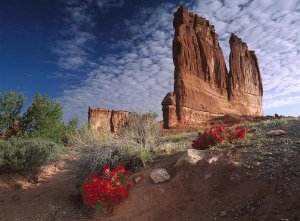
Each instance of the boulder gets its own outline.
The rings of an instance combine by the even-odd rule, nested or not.
[[[208,153],[207,150],[200,150],[192,149],[188,149],[186,153],[181,157],[180,157],[175,165],[176,168],[182,164],[187,163],[192,165],[196,165],[198,161],[205,159]]]
[[[170,175],[168,174],[167,170],[162,168],[159,168],[154,170],[150,173],[150,177],[155,184],[164,182],[170,179]]]
[[[283,130],[271,130],[266,133],[266,134],[268,137],[277,136],[281,136],[286,135],[286,132]]]

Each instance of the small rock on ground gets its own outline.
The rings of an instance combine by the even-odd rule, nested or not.
[[[223,217],[227,216],[227,213],[224,209],[222,212],[221,210],[220,216]]]
[[[281,136],[286,135],[286,132],[283,130],[271,130],[266,133],[266,134],[268,137],[277,136]]]
[[[166,181],[170,179],[170,176],[166,170],[166,169],[161,168],[153,170],[150,174],[150,177],[154,183],[161,183]]]
[[[139,183],[142,179],[143,178],[139,176],[134,179],[135,183]]]

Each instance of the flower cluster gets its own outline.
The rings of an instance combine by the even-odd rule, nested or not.
[[[84,183],[83,191],[83,195],[84,201],[89,208],[99,208],[103,211],[107,211],[108,209],[113,207],[113,205],[117,204],[123,199],[128,197],[128,189],[132,186],[126,179],[127,174],[128,176],[128,171],[126,171],[124,166],[120,164],[116,169],[112,170],[109,166],[105,166],[100,176],[94,174],[90,176],[88,181]]]
[[[217,126],[213,126],[210,128],[205,129],[203,133],[199,132],[197,137],[194,141],[193,139],[192,147],[196,149],[205,149],[209,148],[209,146],[224,142],[229,142],[231,143],[241,139],[245,138],[247,134],[247,128],[237,127],[231,128],[233,127],[227,127],[223,125],[215,125]]]

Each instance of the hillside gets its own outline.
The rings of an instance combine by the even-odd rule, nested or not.
[[[81,181],[76,178],[73,168],[76,163],[75,155],[70,154],[62,161],[44,168],[43,172],[38,174],[30,173],[0,175],[0,203],[1,213],[0,220],[140,220],[206,220],[283,220],[295,221],[300,219],[299,187],[300,183],[299,172],[300,129],[299,118],[284,118],[277,120],[269,120],[258,123],[246,124],[250,132],[250,138],[246,144],[228,147],[220,146],[211,148],[205,159],[201,160],[195,166],[186,164],[178,167],[174,167],[177,160],[183,155],[185,151],[172,151],[159,157],[145,169],[134,173],[130,176],[133,186],[129,193],[129,198],[114,208],[112,215],[105,215],[89,212],[82,208],[80,192]],[[150,172],[155,168],[165,168],[172,177],[169,181],[159,184],[153,184],[149,177]],[[266,137],[266,132],[272,129],[281,129],[287,132],[285,136],[273,137]],[[194,135],[189,136],[176,136],[177,142],[191,139]],[[137,183],[133,182],[136,177],[142,177],[141,181]],[[174,135],[170,139],[175,139]]]

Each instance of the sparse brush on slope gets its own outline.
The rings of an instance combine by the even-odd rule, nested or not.
[[[126,168],[131,168],[133,165],[133,161],[135,157],[135,156],[128,154],[126,154],[121,151],[117,149],[107,145],[103,146],[82,148],[81,156],[78,161],[76,165],[75,170],[77,176],[82,178],[86,178],[89,175],[95,173],[102,170],[105,165],[109,165],[111,168],[115,168],[119,165],[122,164],[126,166]]]
[[[64,151],[64,147],[50,141],[39,139],[22,139],[12,138],[6,141],[0,141],[0,170],[9,171],[21,171],[39,167],[44,165],[52,161],[57,159]]]

